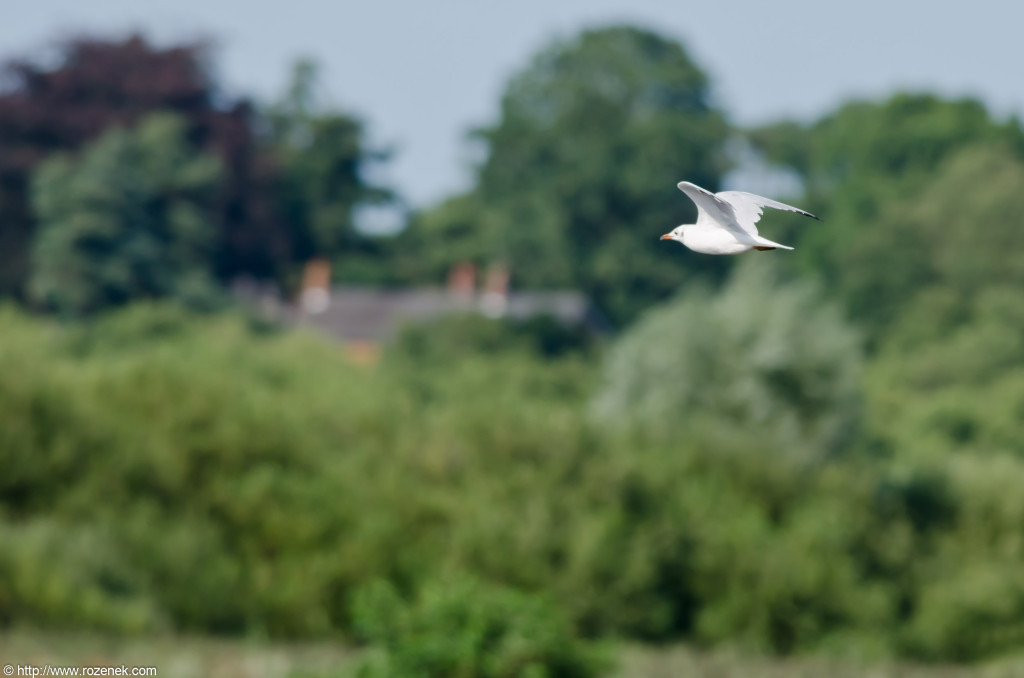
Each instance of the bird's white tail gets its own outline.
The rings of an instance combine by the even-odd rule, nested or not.
[[[759,236],[756,239],[757,243],[754,248],[761,250],[764,249],[776,249],[793,250],[794,248],[774,242]]]

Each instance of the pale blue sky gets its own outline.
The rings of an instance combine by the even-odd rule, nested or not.
[[[664,0],[377,0],[373,2],[293,0],[273,3],[254,0],[6,0],[0,29],[0,57],[36,52],[62,35],[84,32],[115,33],[138,27],[162,42],[201,35],[217,39],[219,78],[232,91],[266,99],[281,92],[291,60],[309,55],[323,64],[326,95],[334,105],[359,113],[369,124],[373,139],[396,147],[398,154],[388,171],[389,180],[415,205],[426,205],[466,185],[468,156],[463,140],[466,128],[493,120],[506,79],[552,36],[569,36],[583,27],[623,21],[641,24],[681,39],[714,80],[716,98],[738,123],[762,122],[784,116],[810,119],[852,96],[879,96],[901,88],[926,89],[946,94],[979,96],[999,115],[1024,113],[1024,49],[1019,38],[1024,21],[1024,3],[992,0],[957,3],[868,0],[840,3],[817,0],[735,0],[731,2]]]

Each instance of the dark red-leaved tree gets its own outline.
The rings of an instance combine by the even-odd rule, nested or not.
[[[4,65],[0,89],[0,295],[21,295],[28,271],[28,255],[34,226],[28,195],[31,173],[38,162],[52,152],[76,150],[114,125],[128,126],[155,111],[174,111],[187,121],[190,139],[200,148],[214,153],[223,161],[225,180],[218,201],[215,222],[221,230],[214,268],[222,280],[243,272],[261,277],[276,274],[281,263],[291,259],[293,247],[287,226],[275,217],[272,197],[275,171],[269,155],[261,151],[253,132],[253,109],[246,100],[231,100],[218,91],[209,73],[207,46],[201,42],[160,49],[135,36],[122,40],[75,39],[62,45],[57,65],[17,59]]]

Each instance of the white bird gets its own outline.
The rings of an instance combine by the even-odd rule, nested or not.
[[[714,194],[692,183],[684,181],[678,183],[677,187],[693,200],[699,210],[696,224],[685,224],[662,236],[661,240],[674,240],[699,253],[722,255],[740,254],[751,250],[794,249],[759,236],[756,225],[766,207],[794,212],[819,220],[816,216],[798,208],[757,195],[739,191],[725,191]]]

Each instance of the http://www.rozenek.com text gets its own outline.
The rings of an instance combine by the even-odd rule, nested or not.
[[[6,664],[3,669],[4,677],[17,676],[37,677],[44,676],[157,676],[157,667],[115,666],[70,666]]]

